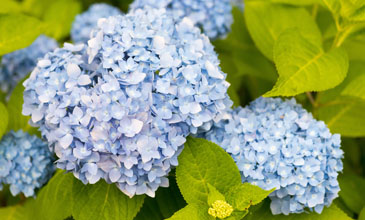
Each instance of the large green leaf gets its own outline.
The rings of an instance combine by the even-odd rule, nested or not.
[[[181,192],[188,204],[194,203],[206,205],[209,191],[207,185],[208,183],[215,187],[220,193],[225,194],[233,186],[241,184],[241,179],[239,171],[233,160],[222,148],[215,144],[206,140],[198,138],[188,138],[183,151],[179,157],[179,165],[176,170],[176,176],[178,185]]]
[[[243,211],[248,209],[251,205],[255,205],[263,201],[274,189],[268,191],[264,190],[257,186],[252,185],[248,183],[243,183],[245,184],[238,185],[234,187],[232,187],[226,195],[227,202],[233,206],[236,209]]]
[[[132,198],[130,198],[123,193],[113,184],[108,184],[104,181],[99,181],[98,183],[91,185],[83,185],[79,180],[73,184],[73,198],[74,200],[72,214],[75,219],[80,220],[89,220],[110,219],[114,219],[133,220],[142,206],[144,199],[144,195],[139,196],[135,196]]]
[[[252,213],[249,213],[245,218],[245,220],[268,220],[266,219],[275,220],[338,220],[352,220],[347,215],[336,206],[333,203],[329,208],[325,207],[322,212],[323,213],[319,214],[314,212],[305,212],[301,214],[292,214],[285,216],[287,215],[274,215],[272,214],[269,206],[270,206],[270,202],[268,199],[261,208]]]
[[[13,0],[2,0],[1,2],[0,13],[12,13],[19,12],[21,8],[20,5],[17,1]]]
[[[55,220],[62,220],[72,215],[72,208],[74,204],[74,199],[72,190],[76,180],[72,173],[67,173],[67,174],[62,171],[58,171],[51,179],[41,190],[37,197],[35,204],[36,212],[35,210],[33,218],[35,219],[46,220],[50,219]]]
[[[288,30],[286,29],[297,27],[299,32],[309,41],[315,44],[321,43],[321,34],[314,20],[304,8],[299,8],[283,5],[271,4],[266,1],[249,1],[245,3],[245,16],[248,29],[257,46],[265,56],[272,60],[273,60],[273,50],[275,42],[283,31]]]
[[[28,16],[19,14],[0,14],[0,55],[1,55],[20,49],[24,48],[30,45],[42,32],[44,27],[41,22],[37,19],[33,17]]]
[[[4,134],[5,133],[8,126],[8,122],[9,118],[8,112],[6,106],[2,103],[0,101],[0,140],[1,138]]]
[[[304,38],[296,28],[285,31],[281,36],[280,36],[275,45],[274,50],[274,59],[279,73],[279,77],[277,82],[272,90],[265,94],[266,97],[273,96],[292,96],[309,91],[323,91],[334,87],[343,81],[346,76],[348,68],[348,58],[344,49],[338,48],[334,49],[329,52],[326,52],[322,49],[320,44],[315,44]]]
[[[360,213],[362,209],[365,205],[365,179],[356,175],[345,175],[347,174],[339,176],[339,181],[341,190],[339,194],[342,200],[344,201],[348,208],[349,208],[354,212],[358,214]]]
[[[68,36],[70,32],[72,23],[76,15],[81,12],[81,5],[78,1],[72,0],[55,0],[46,11],[43,18],[48,27],[47,32],[49,35],[57,39],[61,39]]]

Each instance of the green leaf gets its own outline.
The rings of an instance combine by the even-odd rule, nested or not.
[[[9,117],[8,112],[6,106],[2,103],[0,101],[0,140],[6,131],[7,130]]]
[[[144,195],[139,196],[135,196],[132,198],[128,197],[115,186],[115,184],[108,184],[104,181],[99,181],[98,183],[91,185],[85,185],[78,181],[73,184],[73,197],[74,201],[72,215],[75,219],[80,220],[89,220],[110,219],[114,219],[133,220],[142,206],[144,199]]]
[[[271,2],[276,3],[281,3],[293,5],[300,6],[305,6],[310,5],[322,3],[321,2],[320,0],[294,0],[296,1],[290,0],[271,0]]]
[[[361,220],[365,220],[365,207],[363,207],[361,213],[360,211],[359,218],[357,219]]]
[[[322,0],[325,6],[335,15],[339,14],[341,8],[341,4],[339,0]]]
[[[167,220],[210,220],[214,220],[215,218],[209,215],[208,212],[208,206],[206,206],[195,204],[188,204],[186,207],[177,212],[170,218]]]
[[[18,84],[13,90],[11,94],[10,98],[7,104],[8,111],[12,113],[10,114],[9,115],[9,121],[8,130],[15,130],[13,131],[21,130],[29,132],[31,134],[38,134],[38,132],[36,128],[32,127],[28,124],[28,122],[30,118],[29,116],[24,116],[22,113],[23,98],[24,86],[22,85],[23,81],[22,81],[18,83]]]
[[[359,98],[357,91],[351,90],[350,84],[356,84],[356,82],[352,82],[357,79],[357,77],[362,75],[362,68],[364,61],[351,61],[349,72],[344,82],[335,88],[324,92],[319,93],[318,100],[320,106],[317,113],[317,117],[321,120],[325,121],[332,133],[339,133],[344,136],[351,137],[358,137],[365,136],[365,114],[363,110],[365,107],[365,100]],[[346,92],[346,96],[342,95]]]
[[[44,13],[50,6],[54,1],[58,1],[56,0],[52,1],[46,0],[24,0],[23,2],[22,0],[22,5],[23,11],[27,13],[35,16],[39,18],[42,18]]]
[[[309,91],[323,91],[334,87],[343,81],[346,76],[348,68],[348,58],[344,49],[340,48],[336,48],[328,52],[324,52],[324,51],[319,44],[313,44],[300,35],[297,29],[290,29],[283,33],[276,42],[274,50],[274,58],[279,74],[278,80],[273,89],[264,95],[265,97],[274,96],[292,96]]]
[[[21,204],[13,206],[11,206],[0,208],[0,219],[3,220],[34,220],[30,217],[30,213],[34,212],[34,200],[31,198],[26,200],[25,204]]]
[[[146,220],[144,219],[153,220],[159,220],[168,218],[172,216],[176,212],[186,206],[186,202],[184,200],[177,186],[175,178],[169,178],[170,187],[166,188],[161,187],[157,190],[155,198],[146,197],[143,205],[140,211],[134,220]]]
[[[343,220],[352,220],[345,213],[336,206],[333,203],[329,208],[325,207],[322,212],[323,213],[319,214],[314,212],[305,212],[301,214],[292,214],[285,216],[287,215],[274,215],[271,213],[270,206],[270,201],[268,200],[267,199],[263,206],[259,209],[252,213],[248,213],[250,214],[245,217],[245,220],[268,220],[266,219],[275,220],[336,220],[334,219]]]
[[[342,175],[339,177],[339,181],[341,190],[339,194],[341,198],[345,203],[347,207],[351,209],[354,212],[358,214],[360,213],[362,209],[365,205],[365,179],[356,175]]]
[[[225,198],[225,196],[218,191],[215,187],[208,183],[208,191],[209,189],[208,195],[208,199],[207,203],[210,207],[215,201],[219,200],[226,201]]]
[[[51,179],[40,191],[35,202],[35,206],[36,210],[34,213],[33,219],[41,219],[48,220],[46,219],[58,220],[62,220],[72,215],[72,207],[74,203],[74,199],[72,190],[74,185],[77,180],[72,173],[66,173],[62,171],[58,171]]]
[[[247,210],[250,206],[255,205],[263,201],[269,194],[275,190],[275,189],[270,190],[268,191],[264,190],[257,186],[249,184],[250,183],[243,183],[243,184],[232,187],[226,195],[227,202],[233,206],[236,209],[243,211]]]
[[[15,13],[20,11],[21,9],[20,5],[17,1],[11,0],[2,0],[1,2],[0,13]]]
[[[41,22],[37,19],[29,16],[18,14],[0,14],[0,55],[6,54],[16,50],[24,48],[28,46],[41,34],[43,30],[43,26]]]
[[[255,43],[262,53],[271,60],[273,60],[273,50],[275,42],[283,31],[288,30],[286,29],[297,27],[299,32],[308,40],[312,43],[317,44],[322,41],[320,32],[314,20],[304,8],[299,8],[283,5],[271,4],[264,1],[249,1],[245,3],[245,15],[247,27]]]
[[[318,118],[321,120],[325,121],[325,122],[332,133],[338,133],[344,136],[351,137],[360,137],[365,136],[365,117],[363,109],[365,109],[365,101],[353,99],[350,97],[340,97],[331,101],[319,108],[318,113]],[[321,95],[322,97],[325,95]]]
[[[357,22],[361,21],[365,21],[365,2],[362,0],[340,0],[341,6],[341,16],[347,19],[348,20]]]
[[[72,0],[57,0],[47,9],[44,15],[44,20],[47,25],[47,34],[56,39],[61,39],[68,36],[70,32],[72,23],[75,16],[81,12],[81,5],[78,1]]]
[[[350,96],[360,98],[365,100],[365,61],[352,61],[350,67],[349,72],[345,82],[344,81],[343,89],[340,94],[343,96]]]
[[[179,157],[179,165],[176,169],[176,176],[178,185],[181,192],[188,204],[194,203],[206,205],[208,197],[209,191],[207,184],[209,183],[213,186],[220,192],[224,194],[233,186],[241,184],[241,179],[239,171],[233,160],[222,148],[215,144],[206,140],[198,138],[188,138],[183,151]]]

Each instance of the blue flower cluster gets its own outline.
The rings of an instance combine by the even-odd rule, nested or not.
[[[43,35],[41,35],[28,47],[5,55],[2,57],[0,67],[0,90],[5,93],[9,93],[17,84],[19,82],[26,77],[26,75],[30,73],[37,64],[37,59],[43,57],[46,53],[55,49],[58,47],[57,42],[53,39],[47,37]]]
[[[332,135],[324,123],[313,119],[312,115],[296,103],[294,99],[283,101],[281,99],[259,98],[245,108],[237,108],[226,114],[226,119],[215,124],[213,129],[205,134],[206,138],[216,143],[226,150],[233,158],[237,164],[241,174],[243,182],[249,182],[265,189],[277,188],[270,196],[271,200],[271,209],[273,214],[301,213],[307,207],[320,213],[324,206],[329,206],[340,190],[337,178],[338,174],[343,168],[342,162],[343,152],[340,148],[340,134]]]
[[[187,17],[195,24],[199,27],[203,29],[203,31],[208,37],[213,39],[224,36],[228,33],[233,22],[231,0],[134,0],[130,7],[132,11],[138,8],[142,8],[147,5],[152,7],[159,8],[166,8],[173,15],[175,19],[180,20]]]
[[[5,135],[0,142],[0,189],[2,188],[2,184],[9,184],[11,193],[15,196],[21,192],[27,197],[34,196],[35,194],[34,190],[41,187],[44,184],[50,179],[55,169],[53,162],[53,158],[48,148],[47,144],[37,137],[36,136],[32,136],[20,130],[16,132],[12,131]]]
[[[73,172],[76,177],[86,183],[94,183],[103,178],[109,183],[115,183],[123,192],[131,197],[137,194],[146,194],[152,197],[159,186],[168,186],[167,173],[178,164],[177,157],[182,150],[187,135],[208,129],[232,104],[227,94],[228,84],[225,80],[226,75],[218,68],[219,62],[210,42],[187,18],[175,23],[171,15],[163,9],[154,9],[147,7],[143,10],[139,9],[127,15],[110,17],[98,20],[98,28],[92,31],[88,46],[67,44],[63,48],[47,54],[39,63],[25,84],[23,114],[31,116],[31,122],[40,127],[43,136],[48,140],[58,157],[57,167]]]
[[[97,23],[98,19],[122,14],[122,12],[117,8],[107,4],[103,3],[97,3],[92,5],[91,5],[89,9],[83,13],[76,16],[76,17],[72,25],[71,34],[71,38],[73,42],[78,43],[87,43],[87,42],[90,38],[90,34],[92,30],[93,29],[97,27]]]

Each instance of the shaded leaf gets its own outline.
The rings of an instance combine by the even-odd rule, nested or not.
[[[8,122],[9,118],[8,112],[6,106],[2,103],[0,101],[0,140],[5,133],[8,126]]]
[[[202,206],[195,204],[189,204],[184,208],[177,212],[170,218],[167,220],[189,220],[214,220],[215,218],[209,215],[208,212],[208,206]]]
[[[339,181],[341,190],[339,193],[340,196],[347,206],[349,208],[354,212],[358,214],[360,213],[362,209],[365,205],[365,179],[356,175],[342,175],[339,177]]]

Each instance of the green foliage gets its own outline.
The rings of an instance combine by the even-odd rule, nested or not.
[[[152,220],[159,220],[168,218],[172,216],[176,212],[186,206],[186,203],[183,198],[179,190],[174,177],[169,178],[169,188],[159,188],[156,193],[156,198],[146,197],[143,206],[138,214],[134,220],[143,220],[147,219]]]
[[[0,102],[0,140],[1,138],[4,134],[6,130],[8,125],[8,121],[9,117],[8,112],[5,105],[4,104]]]
[[[0,9],[0,13],[5,13],[18,12],[20,9],[20,5],[17,1],[13,0],[2,0]]]
[[[274,44],[282,32],[291,28],[298,28],[298,30],[303,37],[313,43],[321,41],[321,37],[320,32],[312,17],[309,14],[304,8],[299,8],[282,5],[268,3],[267,1],[248,1],[245,5],[245,16],[248,29],[255,43],[262,53],[272,61],[274,56],[273,52]]]
[[[56,39],[61,39],[69,35],[71,29],[71,25],[73,21],[75,16],[81,12],[81,5],[78,1],[72,0],[57,0],[49,7],[45,13],[43,18],[47,25],[47,33],[52,37]]]
[[[351,210],[352,211],[358,214],[360,213],[363,207],[365,207],[365,179],[356,175],[341,175],[339,178],[341,189],[340,194],[339,192],[340,197]]]
[[[176,177],[179,188],[188,205],[184,208],[177,212],[170,218],[171,220],[186,219],[188,218],[205,220],[214,219],[208,212],[209,207],[218,200],[224,201],[233,207],[233,213],[226,219],[234,220],[238,220],[243,218],[248,213],[247,209],[252,205],[257,205],[273,191],[266,191],[256,186],[253,186],[247,183],[242,184],[239,171],[233,160],[222,148],[215,144],[206,140],[197,138],[188,138],[183,151],[179,157],[179,165],[176,170]]]
[[[269,194],[275,190],[275,189],[270,190],[268,191],[264,190],[257,186],[252,185],[248,183],[244,183],[231,188],[229,192],[227,194],[227,201],[239,210],[242,211],[246,210],[252,205],[256,205],[263,201]]]
[[[47,220],[50,219],[55,220],[59,219],[62,220],[72,215],[76,220],[111,219],[118,219],[133,220],[142,206],[144,200],[144,196],[137,196],[130,198],[123,194],[114,184],[108,184],[103,181],[100,181],[93,185],[85,185],[75,178],[72,173],[65,174],[64,172],[58,171],[45,187],[42,188],[35,202],[28,206],[25,206],[26,210],[22,212],[26,218],[33,219]],[[9,210],[7,216],[11,216],[12,214]]]
[[[351,61],[348,75],[342,84],[333,89],[327,91],[319,94],[319,99],[320,106],[318,110],[318,115],[319,119],[324,120],[332,132],[339,133],[346,136],[353,137],[365,136],[365,119],[364,115],[365,101],[362,97],[362,93],[363,85],[360,89],[357,85],[363,79],[365,62],[361,61]]]
[[[241,183],[241,178],[238,169],[233,160],[222,148],[215,144],[204,139],[192,138],[188,138],[183,151],[179,157],[179,165],[176,169],[177,182],[180,190],[184,198],[188,204],[195,203],[206,204],[209,191],[207,183],[209,183],[222,193],[228,192],[231,187]]]
[[[289,29],[280,35],[275,44],[274,51],[274,60],[279,73],[279,79],[272,90],[265,94],[265,96],[292,96],[309,91],[323,91],[334,87],[343,81],[346,75],[348,68],[348,58],[346,52],[340,48],[336,48],[327,53],[322,49],[320,44],[314,44],[299,34],[299,30],[297,28],[293,29]]]
[[[9,120],[8,131],[12,130],[16,131],[21,129],[30,133],[39,135],[36,128],[35,127],[31,127],[28,122],[30,118],[31,117],[25,116],[22,113],[23,98],[24,86],[22,85],[23,81],[21,81],[13,90],[7,104],[8,111],[12,113],[10,114],[9,115]]]
[[[87,220],[110,219],[118,219],[133,220],[142,206],[144,198],[144,196],[136,196],[132,198],[128,197],[123,193],[113,184],[108,184],[104,181],[100,181],[93,185],[85,186],[79,181],[73,185],[73,197],[75,200],[72,211],[73,217],[79,220]]]
[[[329,208],[327,207],[324,208],[321,214],[318,214],[314,212],[311,212],[299,214],[291,214],[287,216],[280,214],[282,215],[272,215],[269,206],[271,201],[267,200],[260,209],[258,209],[254,212],[246,217],[245,220],[264,220],[268,219],[273,220],[332,220],[336,219],[340,220],[348,220],[352,219],[350,218],[337,207],[336,205],[332,204]]]
[[[29,16],[18,14],[0,14],[0,55],[2,55],[28,46],[41,34],[44,29],[44,27],[41,22],[37,19]]]

